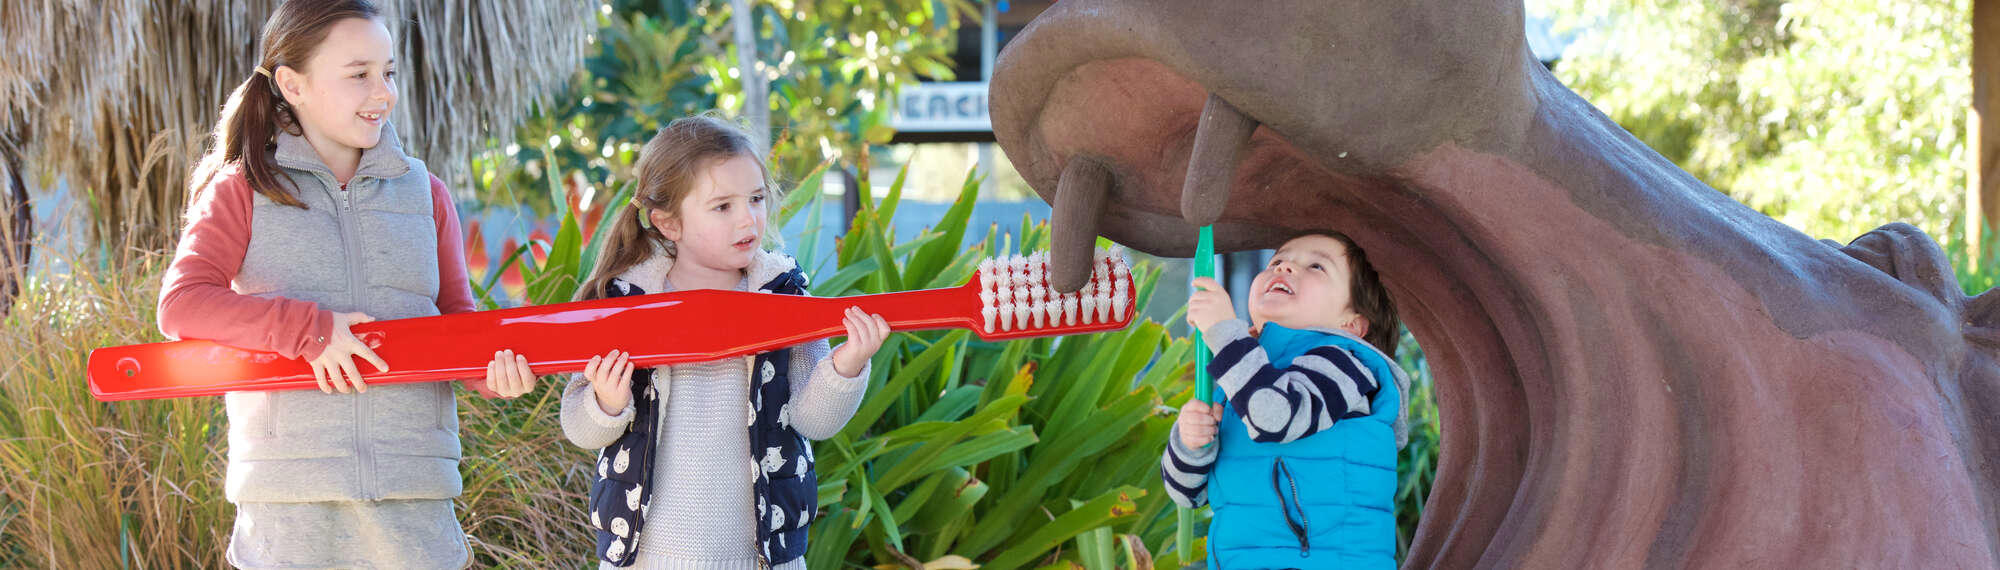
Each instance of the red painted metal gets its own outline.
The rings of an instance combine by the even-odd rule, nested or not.
[[[350,330],[389,364],[389,372],[374,373],[372,365],[356,361],[369,385],[481,378],[495,351],[509,348],[529,358],[531,371],[540,374],[580,372],[591,357],[616,349],[630,352],[636,366],[706,361],[750,354],[844,334],[843,311],[851,305],[884,317],[896,331],[954,328],[972,329],[981,339],[996,340],[1117,330],[1129,323],[1137,304],[1129,302],[1107,322],[989,332],[983,330],[978,274],[959,287],[857,296],[824,298],[715,290],[676,292],[358,324]],[[109,401],[219,395],[231,391],[318,389],[308,362],[267,352],[244,350],[200,340],[181,341],[101,348],[90,352],[87,369],[90,391],[100,401]],[[1126,277],[1126,291],[1135,291]]]

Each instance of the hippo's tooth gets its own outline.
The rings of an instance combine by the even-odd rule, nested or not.
[[[1211,94],[1204,105],[1192,148],[1180,203],[1182,217],[1195,227],[1212,225],[1219,219],[1228,201],[1230,187],[1241,154],[1257,125],[1256,121],[1245,115],[1218,96]]]
[[[1094,246],[1098,233],[1098,224],[1112,180],[1110,171],[1097,159],[1079,156],[1071,158],[1062,173],[1053,205],[1049,265],[1049,284],[1058,292],[1074,292],[1081,288],[1091,275]]]

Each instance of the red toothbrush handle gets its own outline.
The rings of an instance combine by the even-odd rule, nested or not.
[[[614,349],[630,352],[637,366],[704,361],[750,354],[844,334],[842,311],[854,304],[883,315],[897,331],[969,326],[972,320],[962,316],[939,316],[955,305],[959,314],[977,313],[977,301],[957,288],[850,297],[822,298],[713,290],[671,293],[357,324],[351,330],[391,366],[388,372],[376,373],[370,364],[357,362],[370,385],[481,378],[495,351],[509,348],[531,359],[530,368],[539,375],[581,371],[590,358]],[[93,349],[87,365],[90,391],[100,401],[220,395],[228,391],[318,388],[307,361],[200,340],[189,340]]]
[[[1110,317],[1083,324],[986,328],[978,278],[958,287],[881,294],[827,298],[716,290],[675,292],[367,323],[350,329],[391,367],[387,372],[373,372],[372,365],[357,361],[370,385],[481,378],[495,351],[510,349],[528,358],[533,373],[552,374],[582,371],[591,358],[614,349],[630,353],[636,366],[706,361],[751,354],[844,334],[843,313],[850,305],[884,317],[895,331],[970,328],[986,341],[1121,329],[1134,312],[1128,302]],[[100,348],[90,353],[87,366],[90,391],[100,401],[220,395],[229,391],[314,389],[318,388],[307,361],[196,340]]]

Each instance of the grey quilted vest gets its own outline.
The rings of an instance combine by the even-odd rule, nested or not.
[[[434,316],[439,286],[435,222],[429,174],[424,164],[403,154],[393,129],[385,125],[380,144],[363,152],[357,171],[344,191],[303,137],[280,133],[274,158],[307,210],[278,204],[255,194],[251,240],[233,287],[239,294],[307,300],[334,312],[360,311],[381,320]],[[461,494],[460,445],[452,382],[371,386],[365,394],[325,394],[317,391],[235,392],[224,397],[230,426],[225,494],[231,502],[304,502],[399,499],[449,499]],[[359,369],[372,372],[372,366],[357,358]]]

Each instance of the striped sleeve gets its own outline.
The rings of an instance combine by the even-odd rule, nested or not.
[[[1281,369],[1272,366],[1265,351],[1248,332],[1247,325],[1237,319],[1216,324],[1203,338],[1216,353],[1207,369],[1233,408],[1241,416],[1253,441],[1287,443],[1330,428],[1336,420],[1369,415],[1371,398],[1380,390],[1378,380],[1353,354],[1334,346],[1318,346],[1293,359],[1288,367]]]
[[[1208,499],[1207,488],[1208,477],[1216,460],[1217,450],[1212,444],[1199,450],[1191,450],[1182,443],[1176,426],[1170,431],[1168,444],[1161,462],[1163,481],[1169,497],[1178,505],[1185,508],[1195,508],[1206,504]]]

